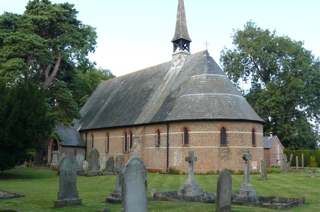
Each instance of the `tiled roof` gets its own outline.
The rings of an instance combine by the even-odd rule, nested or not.
[[[204,51],[188,56],[182,66],[172,67],[171,61],[130,74],[107,81],[101,83],[88,100],[81,110],[83,118],[80,120],[81,130],[115,127],[185,120],[243,120],[259,122],[264,122],[256,113],[241,94],[231,82],[207,51]]]
[[[74,127],[69,127],[62,125],[58,125],[57,127],[56,125],[56,130],[61,139],[60,144],[63,146],[75,146],[80,147],[78,146],[84,147],[85,145],[85,144],[82,138],[78,132]]]
[[[263,137],[264,139],[264,148],[266,149],[270,149],[272,146],[277,137],[278,136],[271,136],[273,137],[267,136]]]

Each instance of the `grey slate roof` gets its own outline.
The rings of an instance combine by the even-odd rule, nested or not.
[[[244,98],[209,54],[206,50],[198,53],[188,56],[182,67],[171,67],[172,63],[171,61],[130,74],[102,82],[97,88],[80,111],[83,117],[79,122],[82,130],[106,128],[144,124],[159,123],[170,121],[195,120],[243,120],[259,122],[264,122],[256,113]]]
[[[186,16],[185,12],[184,1],[183,0],[179,0],[178,8],[177,13],[176,25],[175,34],[172,40],[173,41],[175,41],[179,39],[184,39],[190,41],[191,41],[190,37],[188,33],[187,27]]]
[[[277,137],[278,136],[271,136],[273,137],[267,136],[262,137],[264,138],[264,148],[266,149],[270,149],[275,141]]]
[[[63,125],[58,125],[57,127],[56,125],[56,130],[61,139],[60,144],[63,146],[67,146],[84,147],[85,145],[85,144],[82,138],[76,129],[77,128],[72,127],[68,127]]]

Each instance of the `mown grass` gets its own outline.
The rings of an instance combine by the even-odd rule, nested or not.
[[[19,175],[23,176],[23,179],[4,180],[0,180],[0,190],[3,190],[25,195],[25,197],[12,199],[0,199],[0,210],[11,209],[22,211],[99,211],[106,206],[111,211],[121,211],[121,205],[116,205],[105,203],[105,200],[115,188],[116,176],[107,176],[91,177],[79,176],[77,179],[79,195],[83,202],[83,206],[78,206],[59,209],[53,209],[53,202],[57,199],[58,185],[59,179],[56,173],[48,168],[38,167],[32,167],[34,168],[18,169],[6,171],[5,173]],[[297,198],[303,196],[306,198],[306,205],[298,208],[292,209],[292,211],[320,211],[320,177],[312,178],[306,173],[301,173],[279,174],[278,169],[273,169],[275,172],[268,174],[268,181],[259,181],[259,175],[251,175],[251,182],[258,195],[264,196],[275,195],[281,197],[286,197]],[[161,191],[177,190],[182,184],[187,177],[186,175],[171,175],[148,173],[148,195],[154,189]],[[157,201],[149,201],[148,206],[150,212],[155,211],[187,211],[215,211],[215,204],[205,204]],[[203,190],[211,192],[215,191],[218,175],[196,175],[195,177]],[[272,211],[274,210],[250,207],[232,206],[232,211],[236,212],[255,211]],[[233,184],[232,187],[234,191],[238,189],[243,181],[243,175],[232,175]]]

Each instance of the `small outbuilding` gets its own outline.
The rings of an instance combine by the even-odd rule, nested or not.
[[[271,134],[270,136],[264,136],[264,156],[266,163],[266,165],[267,167],[278,166],[282,165],[283,156],[284,150],[284,148],[280,141],[278,137]]]

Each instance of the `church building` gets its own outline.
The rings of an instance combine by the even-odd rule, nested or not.
[[[97,148],[101,157],[124,155],[125,162],[135,155],[142,159],[147,168],[167,171],[171,167],[186,172],[189,164],[184,160],[189,151],[193,151],[197,161],[195,165],[195,172],[205,172],[221,170],[225,168],[239,170],[244,168],[242,156],[246,148],[252,153],[251,169],[258,171],[260,158],[264,156],[263,131],[263,121],[252,108],[212,57],[207,50],[192,54],[190,52],[191,41],[187,28],[184,0],[179,0],[175,32],[172,41],[173,46],[172,61],[167,62],[126,75],[102,82],[93,93],[81,110],[82,118],[79,122],[78,131],[81,135],[85,144],[87,159],[91,149]]]

